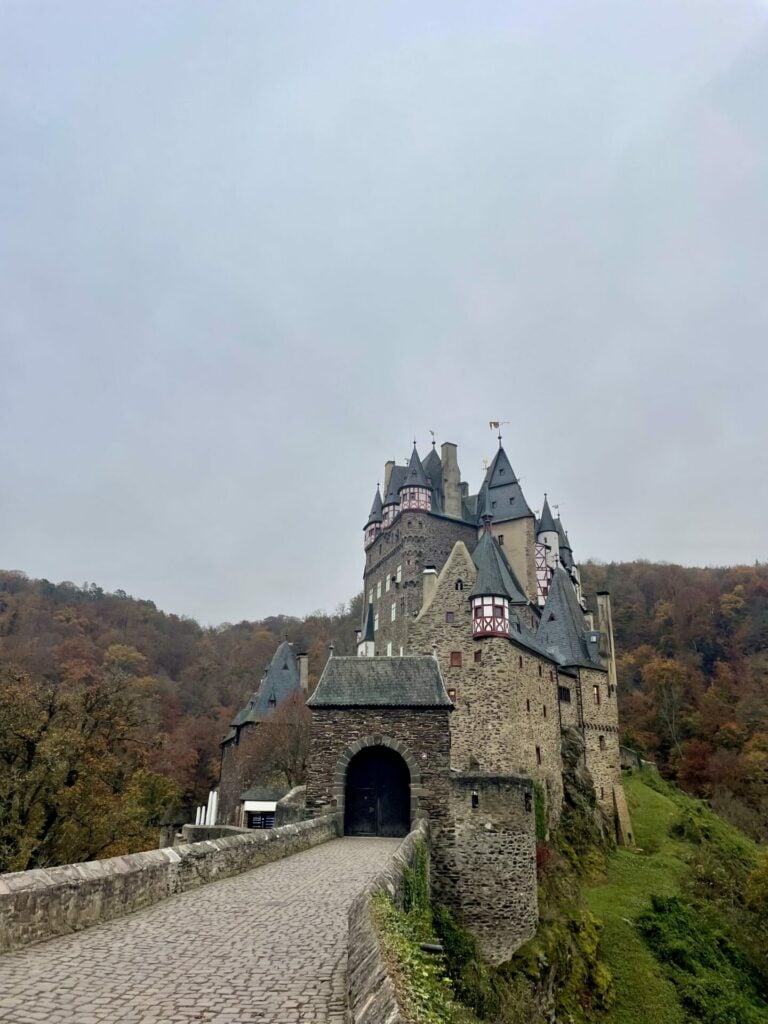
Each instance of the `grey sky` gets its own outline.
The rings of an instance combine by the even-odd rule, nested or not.
[[[426,455],[430,430],[459,444],[459,463],[474,491],[495,445],[488,419],[510,420],[504,444],[534,509],[545,489],[561,507],[577,558],[674,560],[697,565],[766,560],[768,261],[768,5],[736,0],[597,0],[593,2],[311,2],[0,0],[0,566],[55,580],[97,581],[210,623],[333,606],[358,591],[362,572],[362,528],[384,460],[406,458],[414,435]]]

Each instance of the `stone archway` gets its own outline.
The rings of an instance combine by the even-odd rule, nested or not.
[[[340,757],[334,776],[334,792],[337,806],[344,816],[345,834],[398,836],[407,834],[418,813],[418,799],[421,792],[421,776],[416,760],[404,744],[389,737],[371,735],[351,744]]]

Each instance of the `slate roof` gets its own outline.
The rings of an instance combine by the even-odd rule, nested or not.
[[[366,527],[374,523],[382,523],[382,500],[379,487],[377,487],[374,498],[367,522]]]
[[[589,638],[600,635],[595,631],[588,630],[582,609],[579,605],[574,586],[565,570],[558,565],[553,573],[548,596],[542,612],[537,638],[563,666],[578,665],[592,668],[605,669],[598,655],[599,642],[594,642]]]
[[[568,569],[572,568],[574,563],[571,546],[559,515],[555,522],[555,524],[559,539],[559,555],[561,563]]]
[[[557,528],[549,506],[546,494],[545,493],[541,516],[537,525],[537,533],[546,532],[557,532]]]
[[[374,623],[374,613],[373,604],[369,603],[367,607],[367,611],[364,629],[362,639],[366,642],[375,642]]]
[[[477,576],[470,597],[489,595],[506,597],[514,604],[528,604],[522,589],[497,542],[490,532],[486,530],[482,535],[471,556],[477,571]]]
[[[405,477],[406,467],[395,465],[391,471],[388,489],[382,505],[399,504],[399,490]]]
[[[442,465],[441,460],[433,446],[429,454],[423,462],[423,466],[425,474],[432,488],[432,512],[442,513],[444,509],[443,489]]]
[[[416,448],[415,444],[402,482],[399,489],[400,491],[405,487],[417,487],[430,488],[431,486],[427,478]]]
[[[328,660],[317,687],[307,703],[309,707],[372,707],[377,706],[398,707],[449,708],[453,706],[446,692],[438,663],[432,656],[408,656],[404,657],[332,657]]]
[[[241,793],[240,798],[241,802],[246,800],[253,801],[276,802],[283,798],[290,791],[288,787],[278,787],[258,786],[252,787]]]
[[[246,706],[240,710],[231,723],[232,727],[236,728],[244,724],[257,722],[270,716],[281,702],[293,693],[300,690],[300,674],[297,660],[289,643],[285,640],[278,647],[264,674],[257,690],[253,693]]]
[[[505,522],[528,517],[533,518],[533,514],[525,499],[522,490],[504,449],[500,446],[486,473],[480,494],[484,496],[485,508],[480,508],[481,501],[478,502],[478,516],[484,511],[492,512],[496,523]]]

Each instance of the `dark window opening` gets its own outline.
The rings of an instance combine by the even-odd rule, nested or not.
[[[569,688],[562,686],[558,686],[558,698],[561,702],[566,703],[571,703],[571,692]]]
[[[452,651],[450,654],[450,667],[462,667],[462,651]]]
[[[503,546],[504,544],[504,536],[502,535],[498,535],[496,539],[497,539],[499,546]]]
[[[522,656],[519,656],[518,659],[519,668],[523,669],[523,660]]]
[[[464,587],[463,581],[460,579],[456,581],[455,588],[458,591],[463,591]]]
[[[600,697],[600,688],[597,684],[593,686],[593,697],[595,705],[599,706],[601,702]]]
[[[535,751],[536,749],[536,757],[537,765],[541,766],[542,762],[542,758],[540,746],[536,746]]]
[[[530,713],[530,701],[528,698],[526,701],[526,707],[527,713]]]
[[[446,623],[453,623],[455,618],[454,611],[447,611],[445,614],[445,619]]]
[[[538,667],[538,675],[541,677],[543,674],[543,672],[541,664],[539,664]]]
[[[478,663],[481,662],[482,658],[482,650],[477,649],[479,650],[475,650],[474,655],[474,662]]]
[[[605,736],[600,734],[599,739],[599,746],[600,750],[604,750],[606,749],[606,745]]]
[[[545,705],[543,705],[543,718],[546,719],[547,717],[547,706]]]

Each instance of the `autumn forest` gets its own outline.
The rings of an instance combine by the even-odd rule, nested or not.
[[[278,642],[285,637],[309,654],[310,686],[316,682],[332,640],[338,653],[353,653],[354,629],[360,618],[360,595],[329,614],[318,612],[304,618],[281,616],[205,629],[192,620],[159,611],[151,601],[134,599],[122,592],[106,593],[97,586],[32,580],[17,572],[0,572],[0,872],[101,857],[156,846],[159,826],[175,810],[183,813],[205,798],[218,773],[220,741],[234,713],[255,688]],[[768,839],[768,566],[703,569],[635,562],[581,566],[587,594],[606,588],[612,593],[624,740],[690,793],[709,799],[715,809],[758,839]]]

